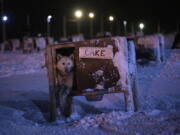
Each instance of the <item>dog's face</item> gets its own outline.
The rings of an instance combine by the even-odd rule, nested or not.
[[[63,74],[67,74],[71,72],[72,72],[72,71],[74,67],[73,59],[73,55],[68,56],[70,57],[66,56],[58,55],[57,58],[57,67],[58,71],[59,71]]]

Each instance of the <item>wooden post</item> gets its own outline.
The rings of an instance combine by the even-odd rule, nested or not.
[[[56,87],[55,89],[56,84],[55,83],[55,79],[53,75],[54,75],[54,71],[52,70],[54,70],[53,55],[53,51],[51,47],[49,47],[47,48],[46,57],[46,64],[48,71],[49,88],[49,92],[50,108],[50,121],[52,121],[56,120],[56,102],[55,93]]]
[[[133,99],[134,106],[134,110],[136,111],[138,110],[139,100],[137,84],[137,73],[136,58],[135,46],[133,42],[134,41],[129,41],[128,44],[128,49],[129,65],[129,73],[131,88]]]

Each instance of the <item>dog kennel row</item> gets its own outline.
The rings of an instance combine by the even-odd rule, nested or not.
[[[34,50],[40,50],[45,49],[47,45],[50,45],[54,44],[54,38],[52,37],[34,37],[36,38],[32,37],[25,37],[21,39],[13,39],[7,40],[1,43],[0,46],[1,52],[7,51],[11,51],[22,50],[24,52],[30,52]]]
[[[46,46],[56,44],[58,44],[58,41],[55,41],[53,37],[25,37],[21,39],[13,39],[7,40],[3,42],[0,44],[0,48],[1,52],[8,51],[24,50],[22,51],[24,52],[32,52],[34,50],[41,50],[46,48]],[[85,40],[83,35],[81,34],[77,34],[79,35],[74,35],[66,37],[62,37],[59,39],[59,43],[75,42],[79,41],[83,41]]]

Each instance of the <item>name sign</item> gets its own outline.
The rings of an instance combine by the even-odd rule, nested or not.
[[[101,47],[80,47],[79,50],[79,57],[81,58],[85,58],[100,59],[112,59],[113,57],[113,48]]]

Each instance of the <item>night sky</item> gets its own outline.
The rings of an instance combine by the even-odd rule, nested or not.
[[[128,23],[127,27],[129,32],[133,22],[135,29],[139,29],[137,27],[139,22],[144,22],[146,26],[145,31],[147,34],[157,32],[157,24],[159,20],[162,32],[172,32],[176,30],[176,20],[180,14],[180,10],[178,13],[178,8],[180,8],[180,4],[178,4],[178,0],[159,0],[148,0],[141,1],[129,0],[97,0],[4,0],[4,13],[10,17],[6,25],[7,29],[7,37],[10,38],[20,37],[24,35],[27,31],[27,16],[31,17],[30,18],[30,27],[31,35],[35,36],[39,33],[46,34],[46,18],[48,14],[51,14],[53,17],[51,25],[52,31],[52,35],[56,37],[62,36],[62,20],[63,16],[66,16],[68,20],[67,25],[68,35],[75,34],[76,32],[76,23],[72,21],[74,17],[73,12],[77,9],[81,9],[84,13],[83,19],[81,21],[81,27],[83,34],[87,35],[89,28],[89,19],[86,15],[92,10],[96,15],[94,21],[95,32],[100,31],[100,16],[103,16],[105,29],[107,31],[109,31],[109,23],[107,19],[109,15],[115,15],[115,21],[113,26],[113,30],[114,34],[118,33],[117,31],[123,32],[123,26],[122,21],[126,19]],[[0,27],[1,32],[2,28]]]

